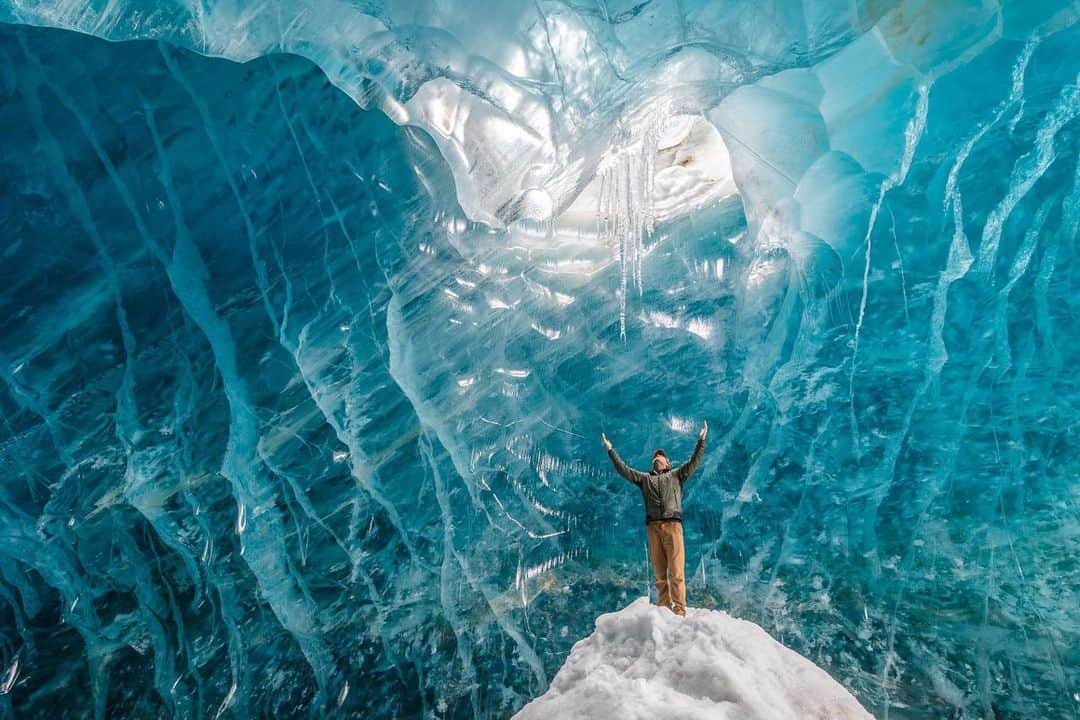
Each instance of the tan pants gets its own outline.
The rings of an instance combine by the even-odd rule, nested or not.
[[[660,521],[647,523],[649,552],[655,576],[655,581],[658,593],[658,605],[669,608],[678,615],[685,615],[686,603],[686,591],[684,569],[685,555],[682,524],[677,521]]]

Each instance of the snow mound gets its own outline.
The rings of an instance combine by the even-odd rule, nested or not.
[[[724,718],[788,720],[792,719],[867,720],[873,718],[857,700],[821,668],[776,641],[756,624],[731,617],[723,612],[689,607],[685,619],[649,603],[647,598],[640,598],[621,611],[599,616],[594,633],[576,644],[546,693],[532,701],[513,717],[517,720],[585,718],[619,718],[623,720],[663,718],[715,720]]]

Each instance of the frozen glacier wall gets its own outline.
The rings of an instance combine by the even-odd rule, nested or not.
[[[599,430],[639,463],[655,445],[689,453],[696,424],[709,419],[715,439],[686,499],[690,602],[752,620],[830,673],[878,717],[1070,717],[1080,710],[1080,530],[1077,441],[1077,234],[1080,224],[1078,7],[1071,2],[649,3],[51,2],[0,1],[0,491],[0,713],[24,717],[258,716],[507,717],[548,687],[576,639],[649,586],[638,498],[608,468]]]

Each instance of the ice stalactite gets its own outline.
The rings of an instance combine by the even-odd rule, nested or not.
[[[631,282],[640,294],[643,290],[642,263],[645,252],[645,241],[655,230],[655,217],[653,203],[657,148],[668,117],[667,109],[663,107],[649,111],[642,128],[631,134],[627,145],[612,150],[598,171],[600,186],[597,214],[598,234],[604,243],[617,248],[620,268],[619,307],[620,338],[625,341],[627,296]]]

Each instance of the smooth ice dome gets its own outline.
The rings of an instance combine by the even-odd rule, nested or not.
[[[689,607],[685,619],[649,603],[648,598],[639,598],[622,610],[597,617],[595,633],[575,644],[565,663],[554,678],[549,689],[514,716],[514,720],[546,720],[550,718],[576,720],[677,718],[683,720],[867,720],[873,718],[849,692],[819,667],[777,642],[757,624],[733,618],[725,612]]]

